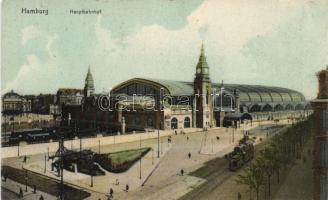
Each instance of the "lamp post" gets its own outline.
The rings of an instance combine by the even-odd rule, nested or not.
[[[213,138],[211,139],[212,149],[212,154],[213,152]]]
[[[80,154],[82,151],[82,138],[80,136]]]
[[[158,134],[157,141],[158,145],[157,150],[158,150],[157,153],[157,158],[161,157],[160,156],[159,142],[160,133],[159,132],[159,128],[158,130]]]
[[[46,173],[46,167],[47,155],[45,155],[44,158],[44,173]]]
[[[152,166],[154,163],[154,157],[153,152],[153,148],[151,149],[152,151]]]
[[[141,155],[139,162],[139,170],[140,168],[139,173],[139,179],[143,178],[142,177],[142,173],[141,164],[142,157]],[[141,153],[141,136],[139,136],[139,149]]]
[[[49,162],[49,145],[47,148],[47,152],[48,160]]]
[[[28,179],[27,174],[27,169],[25,169],[25,192],[29,191],[27,189],[27,183]]]
[[[17,150],[18,156],[19,158],[20,154],[20,143],[18,142]]]
[[[161,156],[163,153],[163,139],[162,141],[163,138],[160,139],[161,143],[160,145],[161,147]]]
[[[93,187],[94,183],[93,185],[93,175],[94,177],[93,172],[95,168],[96,164],[97,163],[92,163],[92,169],[93,169],[91,173],[91,180],[90,187]]]
[[[100,140],[98,140],[98,152],[100,155]]]

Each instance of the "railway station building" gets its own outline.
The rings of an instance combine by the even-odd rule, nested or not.
[[[135,130],[156,129],[179,129],[195,127],[204,129],[217,126],[236,126],[247,121],[290,119],[304,117],[312,112],[311,106],[302,93],[294,90],[280,87],[256,85],[233,84],[217,83],[212,82],[210,76],[210,68],[207,62],[204,48],[202,44],[200,55],[195,70],[195,76],[193,81],[184,81],[141,78],[133,78],[118,84],[111,90],[110,94],[95,94],[93,79],[90,69],[85,80],[84,94],[84,98],[81,105],[67,105],[63,107],[63,123],[78,126],[84,126],[96,128],[103,130],[117,130],[122,132]],[[108,105],[114,105],[110,110]]]

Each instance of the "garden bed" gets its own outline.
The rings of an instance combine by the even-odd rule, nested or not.
[[[96,162],[103,168],[110,172],[117,173],[121,173],[127,171],[134,163],[140,159],[151,150],[148,146],[147,148],[135,149],[117,152],[105,154],[95,154],[94,159],[95,163]]]

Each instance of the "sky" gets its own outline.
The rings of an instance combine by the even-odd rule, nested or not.
[[[263,85],[284,87],[300,91],[309,99],[315,98],[317,91],[316,72],[325,68],[328,63],[328,1],[324,0],[163,0],[83,0],[3,0],[2,5],[2,24],[1,94],[13,90],[21,94],[55,93],[58,88],[83,88],[86,74],[89,66],[93,75],[97,93],[106,92],[121,82],[134,77],[189,81],[193,80],[202,42],[204,46],[212,82],[218,82]],[[21,13],[22,8],[33,9],[48,9],[48,15],[27,15]],[[87,9],[94,10],[101,10],[101,14],[92,14],[76,15],[70,14],[70,9],[75,10]]]

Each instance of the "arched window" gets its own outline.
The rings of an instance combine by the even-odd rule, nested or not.
[[[295,110],[300,110],[304,109],[304,106],[302,104],[298,104],[295,106]]]
[[[274,107],[274,111],[282,111],[283,110],[283,106],[280,104],[278,104]]]
[[[291,104],[287,104],[285,108],[285,110],[293,110],[294,109],[292,105]]]
[[[272,106],[268,104],[267,104],[263,107],[262,111],[267,112],[272,111]]]
[[[249,108],[250,112],[260,112],[261,110],[261,106],[257,104],[250,106],[250,110]]]
[[[190,128],[190,118],[189,117],[185,117],[184,122],[184,128]]]
[[[178,127],[178,122],[177,117],[176,119],[175,117],[171,119],[171,129],[177,129]]]

